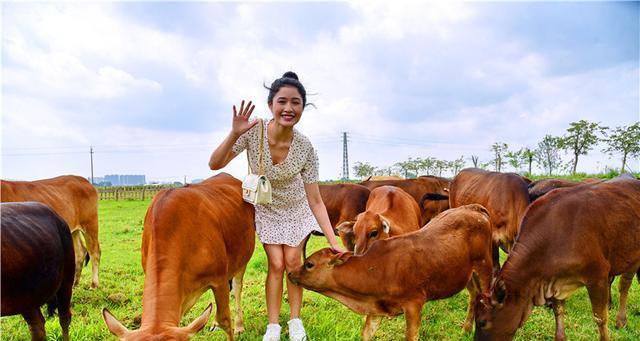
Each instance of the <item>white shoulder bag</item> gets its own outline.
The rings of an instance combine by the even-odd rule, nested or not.
[[[252,174],[249,163],[250,161],[247,149],[248,173],[249,173],[244,179],[242,183],[242,192],[244,201],[248,202],[254,205],[263,204],[270,204],[272,201],[272,191],[270,183],[264,174],[262,165],[263,159],[264,123],[260,118],[259,123],[260,127],[259,156],[259,169],[258,174]]]

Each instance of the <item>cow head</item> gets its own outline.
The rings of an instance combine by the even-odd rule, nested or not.
[[[527,303],[518,296],[508,294],[506,285],[499,276],[494,282],[489,292],[480,294],[476,297],[475,308],[475,320],[476,326],[475,331],[474,340],[479,341],[491,340],[495,341],[512,340],[516,331],[522,324],[528,315],[526,311]]]
[[[353,255],[352,251],[337,253],[328,247],[317,251],[307,258],[302,266],[288,273],[288,277],[294,284],[299,285],[307,289],[320,292],[328,290],[335,287],[335,282],[333,278],[332,273],[335,267],[340,265],[349,259]]]
[[[371,244],[372,243],[377,240],[387,239],[391,228],[391,224],[388,219],[382,215],[366,211],[360,214],[359,214],[356,222],[353,228],[355,241],[354,250],[354,255],[360,255],[367,251]]]
[[[345,221],[338,225],[335,229],[343,244],[347,249],[353,251],[355,243],[355,237],[353,227],[356,221]]]
[[[103,318],[110,332],[121,340],[130,341],[155,340],[162,341],[183,341],[188,340],[198,332],[206,325],[212,310],[212,305],[210,304],[202,314],[186,327],[172,327],[168,326],[160,327],[142,327],[138,330],[130,331],[104,307],[103,312]]]

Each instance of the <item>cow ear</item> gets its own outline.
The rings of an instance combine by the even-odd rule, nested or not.
[[[336,231],[339,233],[346,234],[352,234],[353,232],[353,227],[355,223],[355,221],[346,221],[340,224],[336,227]]]
[[[129,333],[129,330],[116,318],[108,311],[105,307],[103,310],[103,318],[110,332],[121,340],[124,340],[125,336]]]
[[[328,264],[331,267],[338,265],[340,265],[347,261],[353,254],[354,253],[347,251],[349,252],[342,252],[333,256],[332,257]]]
[[[383,215],[379,215],[380,219],[382,223],[382,227],[385,234],[389,234],[390,228],[390,223]]]
[[[210,315],[212,311],[212,304],[210,303],[203,313],[191,323],[187,326],[182,328],[188,335],[190,339],[192,337],[204,327],[209,319]]]
[[[494,284],[492,296],[492,303],[495,303],[501,305],[504,303],[507,295],[506,286],[504,282],[500,277]]]

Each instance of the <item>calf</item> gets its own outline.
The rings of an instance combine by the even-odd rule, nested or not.
[[[617,179],[609,181],[554,190],[532,203],[523,219],[517,241],[489,293],[480,296],[476,304],[476,340],[511,340],[519,326],[523,325],[534,305],[551,303],[556,317],[556,340],[565,340],[563,321],[564,301],[576,288],[586,286],[591,303],[593,315],[598,326],[601,340],[608,340],[607,321],[607,304],[609,296],[609,278],[621,274],[620,285],[620,309],[618,313],[616,327],[623,327],[626,323],[626,303],[628,290],[634,275],[640,271],[640,181],[633,179]]]
[[[40,309],[43,304],[47,303],[50,316],[57,307],[63,340],[69,340],[69,326],[71,319],[71,300],[74,277],[74,253],[71,235],[67,224],[52,210],[43,204],[35,202],[22,202],[20,203],[4,203],[0,205],[2,213],[1,226],[1,306],[0,311],[2,316],[21,314],[28,324],[31,334],[32,340],[45,340],[45,321]]]
[[[368,199],[370,194],[370,190],[363,186],[355,184],[334,184],[332,185],[320,185],[319,187],[321,196],[326,207],[331,224],[340,236],[345,247],[353,250],[353,234],[344,234],[340,235],[336,228],[342,223],[346,221],[354,221],[359,213],[365,211]]]
[[[356,220],[342,223],[337,229],[342,240],[348,239],[347,236],[353,235],[353,242],[349,241],[344,245],[354,252],[355,255],[359,255],[365,252],[374,241],[383,239],[417,230],[421,227],[420,223],[421,217],[420,209],[411,196],[401,189],[393,186],[382,186],[372,190],[364,212],[359,214]]]
[[[304,265],[287,275],[292,282],[337,300],[357,313],[367,315],[362,335],[364,341],[371,339],[382,316],[395,316],[404,313],[406,320],[406,340],[417,340],[421,310],[425,302],[449,297],[468,287],[470,294],[469,310],[464,325],[466,331],[470,329],[473,319],[473,303],[478,289],[487,290],[490,281],[492,265],[490,250],[491,240],[491,228],[487,211],[479,205],[468,205],[459,208],[446,211],[436,217],[423,229],[374,243],[364,255],[356,256],[349,252],[336,254],[327,248],[318,251],[305,260]],[[471,281],[472,273],[477,273],[476,281]]]
[[[411,196],[419,204],[421,211],[421,219],[420,226],[424,225],[437,214],[449,208],[447,200],[424,201],[423,199],[427,193],[435,194],[446,197],[451,180],[446,178],[431,176],[421,176],[415,179],[395,180],[367,181],[360,182],[360,184],[372,190],[375,188],[383,186],[393,186],[401,188]]]
[[[142,263],[145,275],[141,324],[139,330],[130,331],[107,310],[103,309],[103,317],[110,331],[122,340],[187,340],[205,326],[211,311],[211,305],[196,320],[186,327],[179,327],[181,318],[207,289],[212,289],[215,298],[217,323],[227,334],[227,340],[234,340],[234,330],[231,323],[229,304],[230,281],[232,280],[236,306],[235,332],[243,331],[243,320],[240,302],[243,275],[255,246],[254,211],[253,206],[243,201],[241,191],[241,182],[227,174],[222,173],[195,185],[162,191],[155,196],[145,217],[142,247]]]
[[[505,252],[509,252],[513,245],[521,218],[529,204],[529,194],[527,190],[527,184],[520,175],[513,173],[490,172],[475,168],[467,168],[458,173],[451,184],[449,196],[449,203],[452,208],[474,203],[484,206],[489,213],[492,225],[493,251],[493,263],[495,272],[499,271],[499,254],[498,247],[502,248]]]
[[[95,288],[100,284],[98,276],[101,253],[98,237],[98,196],[96,188],[84,178],[77,176],[67,175],[53,178],[34,181],[14,181],[2,180],[0,184],[1,188],[0,201],[5,202],[34,201],[43,203],[53,209],[67,224],[72,234],[75,255],[76,259],[75,266],[75,286],[79,283],[84,260],[87,250],[92,264],[92,279],[91,286]],[[83,246],[81,233],[86,241],[87,249]]]

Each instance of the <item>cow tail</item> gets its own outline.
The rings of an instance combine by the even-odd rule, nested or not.
[[[53,316],[58,308],[58,303],[56,295],[54,295],[47,303],[47,318],[49,318]]]

